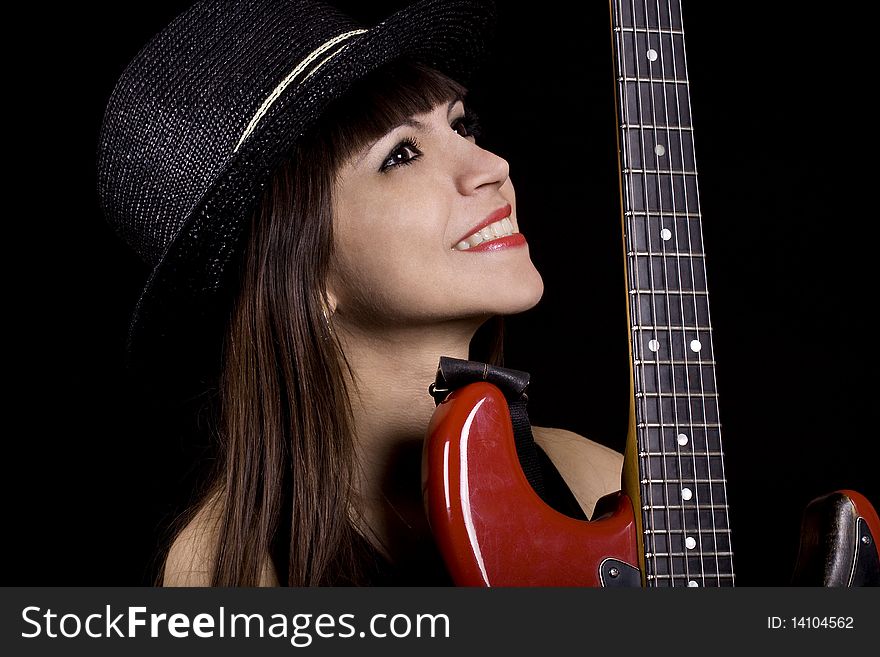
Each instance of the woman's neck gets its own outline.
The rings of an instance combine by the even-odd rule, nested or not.
[[[339,330],[339,337],[355,378],[355,385],[351,386],[352,411],[356,435],[356,455],[361,471],[361,478],[357,484],[362,515],[380,550],[394,563],[416,563],[434,547],[422,500],[421,475],[422,445],[435,405],[428,391],[428,385],[434,381],[440,355],[467,359],[470,340],[481,322],[471,321],[447,325],[379,331]]]

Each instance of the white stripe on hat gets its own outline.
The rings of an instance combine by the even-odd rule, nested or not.
[[[316,49],[294,68],[266,99],[249,123],[232,153],[236,152],[242,144],[253,131],[261,119],[285,89],[317,58],[341,42],[353,36],[367,32],[364,28],[343,33],[330,39]],[[347,44],[326,57],[314,67],[302,81],[306,80],[328,61],[345,49]]]

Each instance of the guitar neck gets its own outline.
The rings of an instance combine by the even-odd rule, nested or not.
[[[619,137],[624,240],[631,338],[635,443],[630,455],[637,456],[641,534],[646,582],[649,586],[733,586],[734,580],[705,259],[685,47],[680,0],[611,0]]]

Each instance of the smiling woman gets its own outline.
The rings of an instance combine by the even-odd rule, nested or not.
[[[247,586],[252,585],[427,584],[450,583],[425,517],[420,477],[421,447],[435,404],[426,391],[441,356],[497,362],[500,333],[491,341],[493,353],[481,353],[474,335],[498,325],[496,317],[530,310],[543,295],[543,282],[530,257],[507,161],[478,145],[476,120],[467,107],[465,82],[479,57],[493,16],[491,2],[422,0],[368,30],[328,7],[308,0],[257,0],[242,3],[200,2],[146,46],[122,77],[107,110],[101,144],[101,194],[108,220],[155,269],[134,317],[130,346],[134,368],[158,390],[173,376],[204,392],[217,439],[217,458],[195,503],[169,529],[165,565],[157,580],[167,585]],[[549,456],[544,469],[569,484],[559,488],[572,513],[588,516],[600,495],[618,489],[621,455],[566,431],[535,428],[535,440]]]
[[[378,325],[391,332],[402,331],[424,345],[448,331],[447,341],[472,336],[477,327],[493,315],[520,312],[537,304],[544,286],[528,255],[528,248],[517,227],[516,201],[507,161],[479,147],[469,129],[462,100],[442,101],[426,111],[418,111],[403,125],[392,129],[337,168],[334,192],[334,232],[336,253],[328,287],[334,316],[339,323]],[[424,97],[423,87],[429,73],[414,67],[408,72],[390,71],[385,79],[370,80],[372,94]],[[372,113],[377,104],[368,98],[348,103]],[[506,231],[517,231],[518,238],[502,238]],[[468,249],[460,248],[468,239]]]

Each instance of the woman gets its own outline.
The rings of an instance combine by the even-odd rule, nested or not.
[[[421,442],[435,405],[426,392],[441,355],[467,359],[473,335],[493,317],[527,310],[539,301],[544,287],[521,234],[507,162],[476,145],[476,125],[463,100],[467,89],[453,79],[467,79],[487,37],[493,11],[489,2],[420,1],[368,31],[317,2],[260,0],[248,3],[200,2],[154,39],[127,70],[108,107],[102,139],[102,198],[109,218],[155,268],[132,322],[130,348],[135,369],[162,381],[187,358],[204,386],[217,364],[215,414],[220,457],[199,500],[176,524],[161,578],[164,585],[308,585],[449,582],[424,517],[420,480]],[[586,514],[601,495],[619,488],[620,455],[566,431],[534,428],[535,438],[562,474]],[[195,357],[192,346],[222,334],[222,347]]]

